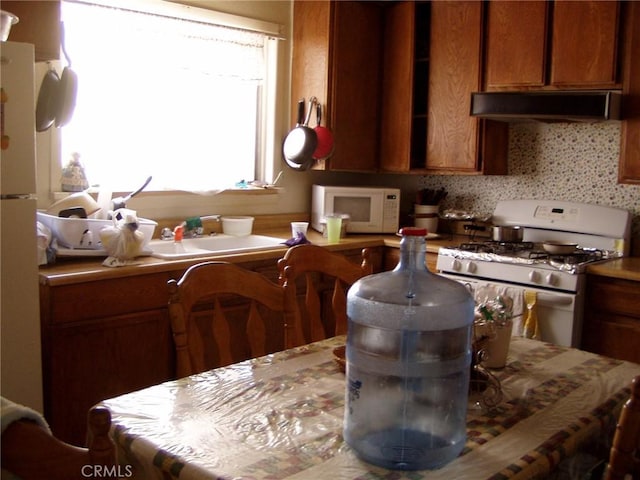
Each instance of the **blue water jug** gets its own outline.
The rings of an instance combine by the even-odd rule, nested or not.
[[[346,404],[344,422],[344,438],[362,460],[390,469],[412,470],[437,468],[457,457],[466,442],[466,417],[472,347],[472,333],[474,302],[470,293],[462,284],[431,273],[425,265],[425,228],[402,228],[401,254],[399,263],[393,271],[370,275],[361,279],[349,289],[347,301],[347,311],[349,320],[346,351],[347,365]]]

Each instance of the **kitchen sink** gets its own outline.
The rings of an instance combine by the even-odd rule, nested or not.
[[[149,242],[148,247],[151,251],[153,257],[170,260],[175,259],[183,259],[203,257],[222,254],[234,254],[257,250],[261,250],[279,248],[287,248],[284,244],[284,239],[273,237],[258,235],[236,236],[221,234],[211,236],[185,239],[177,243],[170,240],[153,240]]]

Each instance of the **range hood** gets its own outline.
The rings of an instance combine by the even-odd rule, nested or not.
[[[594,122],[620,119],[620,111],[621,95],[619,91],[525,91],[521,92],[476,92],[471,94],[471,116],[508,122],[517,121],[569,122]]]

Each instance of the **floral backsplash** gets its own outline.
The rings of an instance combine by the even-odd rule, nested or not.
[[[620,147],[620,122],[591,124],[563,123],[550,124],[538,123],[518,123],[510,125],[509,176],[485,176],[480,178],[473,176],[424,176],[419,183],[419,188],[445,187],[449,195],[442,204],[441,209],[457,209],[490,215],[497,202],[504,199],[549,199],[606,205],[631,210],[634,216],[634,236],[640,235],[640,186],[617,184]]]

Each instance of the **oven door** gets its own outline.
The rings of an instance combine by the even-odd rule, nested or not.
[[[448,274],[440,274],[444,276],[462,283],[473,293],[478,287],[489,285],[495,286],[499,292],[504,292],[514,299],[514,320],[513,335],[521,335],[524,320],[527,314],[527,306],[523,296],[525,291],[536,291],[536,309],[539,327],[543,341],[563,346],[579,347],[581,340],[583,305],[583,295],[579,293],[570,293],[513,285],[505,283],[477,279],[470,277]]]

